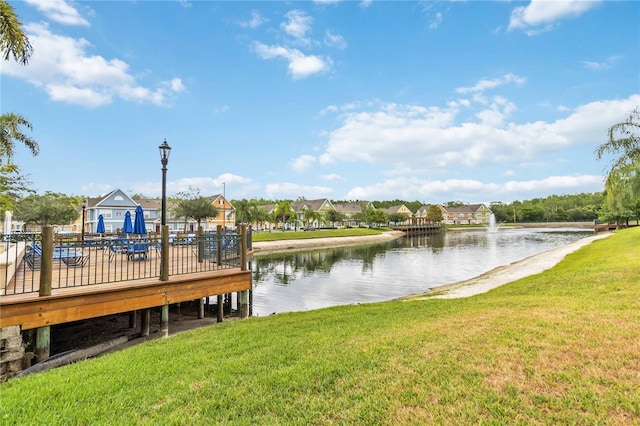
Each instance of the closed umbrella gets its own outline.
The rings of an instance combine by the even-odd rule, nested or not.
[[[98,221],[96,229],[96,233],[103,234],[105,233],[104,217],[101,213],[98,217]]]
[[[128,210],[125,214],[125,217],[122,230],[123,233],[128,234],[133,233],[133,227],[131,218],[131,214]]]
[[[143,210],[141,206],[137,206],[135,210],[135,217],[133,225],[133,233],[136,234],[146,234],[147,232],[145,223]]]

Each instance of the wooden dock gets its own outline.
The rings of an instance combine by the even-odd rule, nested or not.
[[[36,293],[30,293],[0,296],[0,328],[18,325],[24,330],[76,321],[80,320],[162,306],[194,300],[201,298],[249,290],[251,289],[251,271],[234,268],[183,275],[170,276],[168,281],[160,281],[156,278],[152,278],[95,285],[52,289],[51,296],[40,296]]]
[[[443,224],[435,223],[424,223],[422,224],[414,224],[395,226],[392,227],[394,230],[401,231],[408,235],[430,235],[439,233],[444,232],[445,228]]]

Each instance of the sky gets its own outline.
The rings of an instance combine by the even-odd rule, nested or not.
[[[27,0],[11,2],[35,50],[27,67],[6,60],[1,63],[1,112],[23,113],[33,125],[33,131],[24,130],[41,145],[36,158],[22,145],[13,160],[30,179],[35,190],[96,197],[118,188],[132,195],[161,196],[162,176],[158,147],[165,139],[172,148],[167,171],[167,195],[195,188],[202,195],[224,194],[228,198],[367,200],[419,200],[426,204],[453,201],[468,203],[508,202],[549,196],[601,191],[610,158],[596,161],[594,150],[607,140],[607,130],[640,105],[640,2],[634,1],[312,1],[97,1]]]

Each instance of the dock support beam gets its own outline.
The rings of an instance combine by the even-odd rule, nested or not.
[[[239,313],[240,319],[244,319],[248,318],[249,314],[249,290],[245,290],[238,293],[239,297],[238,303],[239,307]]]
[[[166,304],[162,306],[161,314],[160,331],[162,337],[168,337],[169,335],[169,306],[170,305]]]
[[[150,310],[148,307],[147,309],[143,309],[141,315],[141,328],[140,335],[143,337],[149,336],[150,332]]]
[[[42,229],[42,254],[40,257],[41,265],[40,269],[39,296],[42,297],[51,295],[52,287],[51,280],[52,282],[53,242],[53,226],[44,226]],[[36,334],[36,339],[35,354],[36,362],[40,362],[46,360],[50,355],[51,336],[50,335],[50,326],[45,326],[37,329]]]
[[[217,295],[217,322],[223,322],[224,314],[224,305],[223,301],[224,297],[221,293],[220,295]]]

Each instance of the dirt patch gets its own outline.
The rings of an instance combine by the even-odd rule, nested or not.
[[[127,336],[130,340],[129,345],[135,344],[151,338],[160,337],[160,326],[161,308],[152,308],[150,316],[150,335],[146,338],[140,338],[140,314],[138,314],[135,328],[130,328],[130,314],[126,313],[112,315],[57,325],[51,327],[51,356],[69,351],[91,347],[121,336]],[[217,323],[216,315],[217,305],[209,305],[205,307],[205,318],[198,319],[198,305],[193,301],[169,306],[169,335]],[[236,312],[225,313],[224,322],[237,319]],[[22,339],[27,340],[28,336]]]

